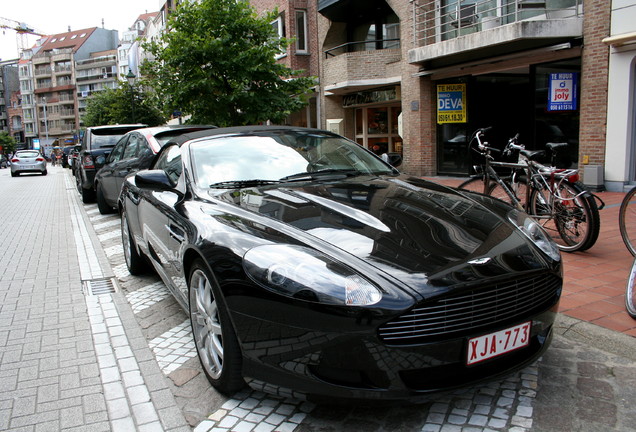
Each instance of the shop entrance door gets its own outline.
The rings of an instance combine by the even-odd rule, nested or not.
[[[520,74],[494,74],[465,78],[461,82],[467,82],[467,123],[452,123],[437,125],[438,149],[438,173],[444,175],[470,175],[475,156],[469,151],[468,142],[473,132],[478,128],[493,127],[486,137],[493,147],[500,148],[504,147],[508,139],[518,133],[522,136],[530,137],[532,131],[534,102],[530,84],[530,77],[528,73]]]

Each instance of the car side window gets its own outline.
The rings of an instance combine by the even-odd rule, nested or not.
[[[123,137],[116,145],[113,149],[108,159],[108,163],[111,163],[116,162],[120,160],[122,156],[124,148],[126,144],[128,137]]]
[[[159,169],[163,170],[174,184],[176,184],[182,172],[181,155],[180,148],[175,144],[164,150],[154,165],[154,169]]]
[[[139,148],[138,150],[137,157],[141,159],[150,157],[154,154],[148,142],[144,138],[140,138],[139,143]]]
[[[139,147],[139,137],[135,134],[131,134],[128,140],[128,143],[126,147],[124,152],[123,159],[128,159],[136,157]]]

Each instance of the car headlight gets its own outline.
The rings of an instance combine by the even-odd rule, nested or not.
[[[508,215],[509,220],[516,226],[541,250],[553,260],[558,261],[561,259],[560,252],[557,246],[542,228],[539,223],[526,214],[517,210],[511,210]]]
[[[247,251],[244,256],[243,266],[248,276],[257,283],[267,289],[283,295],[304,300],[336,305],[357,306],[368,306],[378,303],[382,297],[381,291],[369,281],[348,267],[316,251],[305,247],[289,245],[266,245],[253,248]]]

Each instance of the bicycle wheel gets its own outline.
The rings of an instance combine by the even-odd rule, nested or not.
[[[525,209],[525,204],[527,184],[524,178],[520,178],[513,181],[509,178],[505,178],[503,182],[508,190],[507,192],[497,181],[493,181],[490,188],[489,195],[504,201],[516,208],[518,203]],[[514,199],[510,195],[511,193],[514,197]]]
[[[636,192],[636,188],[632,188],[624,197],[620,207],[619,216],[619,226],[621,235],[627,248],[632,255],[636,257],[636,197],[635,199]]]
[[[600,229],[600,218],[597,205],[593,197],[588,194],[584,193],[584,188],[578,183],[570,183],[562,182],[554,193],[555,197],[550,196],[550,192],[543,189],[533,189],[530,196],[529,213],[536,218],[562,251],[569,252],[588,250],[597,241]]]
[[[458,186],[458,189],[460,189],[484,194],[489,192],[490,188],[485,189],[484,186],[485,181],[483,176],[475,176],[465,181]]]
[[[504,188],[497,182],[493,181],[490,186],[488,193],[488,195],[494,197],[510,204],[514,206],[516,204],[508,194]],[[510,188],[510,184],[508,181],[504,181],[509,190]]]
[[[628,313],[631,317],[636,319],[636,290],[634,286],[636,282],[636,258],[632,265],[629,277],[627,282],[625,296],[625,305]]]

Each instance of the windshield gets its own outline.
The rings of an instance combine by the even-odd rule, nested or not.
[[[250,135],[233,135],[206,139],[195,142],[190,146],[194,169],[195,182],[202,187],[209,187],[215,184],[229,182],[242,182],[250,180],[259,180],[272,181],[310,178],[325,172],[331,174],[342,172],[348,175],[373,175],[392,174],[392,168],[357,144],[337,136],[315,132],[281,130],[270,132],[261,132]]]

